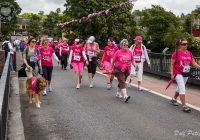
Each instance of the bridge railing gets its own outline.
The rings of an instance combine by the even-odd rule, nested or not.
[[[171,54],[167,54],[155,53],[152,52],[148,53],[150,60],[151,66],[149,69],[148,67],[146,62],[145,61],[144,68],[144,72],[146,72],[161,76],[168,77],[170,78],[170,66]],[[195,85],[200,85],[200,70],[199,70],[196,68],[192,67],[191,70],[192,68],[192,73],[188,80],[188,83],[197,84]],[[200,57],[195,57],[195,61],[199,64],[200,64]]]
[[[8,106],[10,90],[10,64],[9,66],[10,55],[8,55],[5,63],[3,71],[1,76],[0,83],[0,111],[1,109],[0,116],[0,139],[3,140],[7,139],[7,128],[8,112]]]

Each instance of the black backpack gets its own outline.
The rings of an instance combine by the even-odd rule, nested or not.
[[[5,52],[6,53],[10,52],[10,50],[8,44],[10,42],[7,42],[3,44],[2,47],[2,48]]]

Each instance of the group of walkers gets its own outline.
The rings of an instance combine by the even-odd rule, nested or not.
[[[58,63],[59,67],[67,71],[68,64],[75,74],[76,84],[76,88],[79,89],[81,85],[82,81],[83,71],[85,66],[87,67],[89,83],[89,88],[94,88],[93,81],[96,72],[97,64],[97,55],[101,52],[98,44],[95,40],[95,36],[91,36],[86,40],[75,38],[74,43],[71,47],[68,44],[68,39],[64,38],[64,39],[59,38],[57,43],[51,42],[47,39],[41,39],[36,46],[36,40],[34,37],[30,37],[26,40],[24,40],[24,50],[20,49],[23,54],[23,61],[25,65],[26,69],[25,69],[27,77],[38,76],[38,72],[43,76],[48,84],[47,88],[42,95],[47,95],[47,90],[51,92],[52,91],[51,80],[53,69],[53,63],[52,56]],[[147,51],[146,47],[142,43],[142,36],[137,36],[133,39],[135,43],[129,48],[129,43],[127,39],[122,39],[119,45],[119,49],[114,38],[110,37],[107,42],[107,46],[104,47],[104,51],[102,56],[101,63],[103,70],[106,75],[106,86],[109,91],[113,86],[112,82],[115,76],[118,81],[116,96],[118,98],[124,98],[124,102],[128,102],[130,97],[127,93],[126,87],[131,88],[131,83],[134,77],[137,76],[138,90],[142,91],[141,82],[142,84],[143,67],[144,61],[147,61],[148,67],[150,67],[150,62]],[[177,41],[176,45],[178,46],[177,50],[172,54],[170,67],[171,79],[176,81],[178,86],[175,92],[174,96],[171,101],[173,105],[178,106],[177,99],[179,95],[183,106],[183,110],[186,112],[190,112],[192,110],[186,105],[185,96],[186,91],[185,89],[185,85],[187,81],[190,74],[190,69],[192,65],[200,70],[200,66],[196,63],[193,56],[191,52],[187,50],[188,44],[187,40],[184,38],[182,38]],[[15,51],[9,42],[7,37],[4,43],[9,43],[10,53],[11,55]],[[126,84],[127,79],[130,74],[130,81]],[[11,71],[14,71],[13,67],[11,66]]]

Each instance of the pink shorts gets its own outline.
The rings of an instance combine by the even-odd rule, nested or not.
[[[78,62],[80,63],[72,63],[74,73],[75,72],[83,72],[84,64],[83,62]]]
[[[110,69],[111,64],[109,62],[105,61],[104,60],[103,67],[102,66],[103,70],[109,71]]]

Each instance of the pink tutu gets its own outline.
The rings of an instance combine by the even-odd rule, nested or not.
[[[83,72],[84,64],[83,62],[78,62],[80,63],[72,63],[74,73],[75,72]]]
[[[102,69],[108,71],[110,70],[111,63],[107,62],[108,61],[104,61]]]

